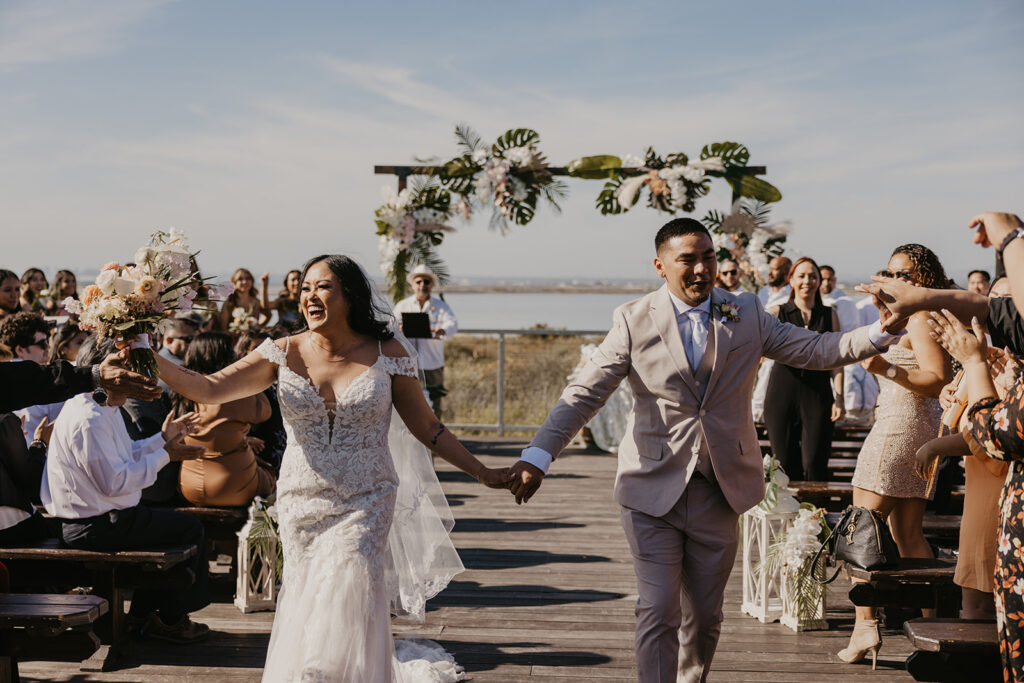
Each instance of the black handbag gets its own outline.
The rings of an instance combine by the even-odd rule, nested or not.
[[[815,566],[823,552],[827,552],[826,560],[827,566],[835,566],[841,561],[864,570],[883,569],[898,566],[900,559],[898,549],[885,520],[878,511],[871,509],[849,506],[819,549],[811,566]],[[832,576],[826,580],[814,580],[824,584],[831,583],[838,575],[840,568],[838,567]]]

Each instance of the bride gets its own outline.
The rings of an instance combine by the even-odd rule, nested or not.
[[[390,633],[389,602],[399,592],[395,577],[411,573],[406,564],[420,562],[415,583],[429,583],[427,598],[441,589],[458,569],[430,578],[422,563],[437,563],[432,549],[398,552],[389,534],[395,514],[399,480],[387,440],[393,407],[412,435],[438,455],[491,488],[507,488],[508,469],[490,469],[470,454],[434,415],[424,398],[414,360],[391,330],[384,306],[376,302],[370,282],[357,264],[345,256],[327,255],[311,258],[302,271],[299,307],[309,329],[278,341],[267,340],[246,357],[219,372],[205,377],[157,357],[161,378],[175,391],[199,403],[224,403],[257,393],[276,382],[289,441],[278,482],[277,503],[285,570],[264,673],[264,681],[406,682],[454,680],[457,671],[450,656],[430,641],[414,641],[399,650],[417,658],[400,662]],[[418,597],[410,611],[422,611],[423,586]],[[423,543],[418,533],[407,533],[415,543]],[[425,496],[412,496],[414,506]]]

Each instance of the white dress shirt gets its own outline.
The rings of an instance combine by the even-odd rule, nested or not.
[[[780,289],[775,292],[771,286],[762,287],[756,294],[761,301],[764,308],[767,309],[773,306],[780,306],[788,301],[792,287],[787,283]]]
[[[113,510],[130,508],[139,504],[142,490],[156,481],[158,471],[170,461],[161,433],[140,441],[131,441],[118,408],[97,405],[89,394],[80,394],[67,401],[52,434],[41,484],[41,500],[48,514],[65,519],[77,519],[96,516]]]
[[[409,338],[417,353],[420,370],[434,370],[444,367],[444,354],[443,350],[444,340],[454,335],[458,329],[457,321],[451,309],[447,303],[436,297],[431,297],[421,306],[415,295],[399,301],[395,306],[394,310],[400,321],[402,313],[427,313],[429,318],[431,330],[440,329],[444,331],[443,339]]]

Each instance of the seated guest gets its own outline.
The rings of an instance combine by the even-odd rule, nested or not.
[[[185,442],[205,447],[206,452],[202,458],[182,463],[180,477],[180,490],[185,499],[196,506],[246,506],[257,496],[267,496],[275,490],[276,480],[268,468],[260,466],[247,439],[251,425],[266,421],[270,416],[270,405],[265,395],[259,394],[222,404],[197,404],[179,395],[173,395],[174,415],[183,415],[195,411],[199,417],[196,427]],[[190,345],[183,366],[205,376],[220,371],[235,361],[231,335],[221,332],[199,334]]]
[[[12,413],[1,413],[0,418],[0,547],[14,547],[32,543],[43,538],[55,536],[53,526],[37,512],[34,504],[40,504],[39,490],[46,457],[47,444],[53,426],[45,420],[36,431],[30,444],[26,446],[20,418]]]
[[[188,614],[208,604],[207,592],[208,572],[203,524],[191,515],[140,506],[140,491],[155,481],[158,470],[170,461],[193,459],[202,455],[203,448],[183,443],[183,438],[196,418],[193,414],[167,420],[161,433],[145,440],[132,442],[117,410],[125,395],[113,392],[107,395],[106,405],[100,405],[89,393],[68,399],[60,420],[55,425],[42,478],[40,498],[48,513],[58,520],[60,540],[69,547],[102,551],[132,550],[168,546],[196,545],[198,552],[187,565],[195,574],[195,583],[183,590],[137,589],[132,598],[130,617],[141,625],[141,634],[173,642],[192,642],[208,635],[209,627],[190,621]],[[85,365],[99,362],[115,348],[110,340],[91,336],[80,350],[79,363]]]
[[[70,298],[78,300],[79,296],[77,290],[77,280],[75,274],[69,270],[63,269],[56,273],[52,289],[54,302],[56,310],[56,315],[70,315],[67,310],[63,308],[62,303],[65,299]]]
[[[50,330],[42,314],[21,312],[0,320],[0,342],[11,348],[15,356],[15,361],[29,361],[41,364],[47,362]],[[17,411],[17,415],[24,419],[25,438],[26,444],[31,441],[33,432],[43,419],[47,418],[51,423],[55,421],[61,410],[63,401],[49,404],[36,405]]]
[[[14,272],[4,269],[0,269],[0,319],[20,311],[20,282],[18,277]]]
[[[46,362],[51,363],[61,360],[65,360],[74,364],[80,347],[88,336],[87,332],[80,329],[76,323],[70,322],[56,328],[50,333],[49,350]]]

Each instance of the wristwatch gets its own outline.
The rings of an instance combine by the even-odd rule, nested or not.
[[[108,399],[107,391],[103,389],[99,364],[95,364],[91,368],[92,381],[93,385],[92,397],[97,404],[101,405],[105,405]]]
[[[1008,234],[997,249],[997,254],[1001,255],[1010,242],[1017,238],[1024,237],[1024,228],[1017,228]]]
[[[886,370],[884,374],[886,378],[891,380],[895,380],[897,376],[897,367],[891,364]]]

